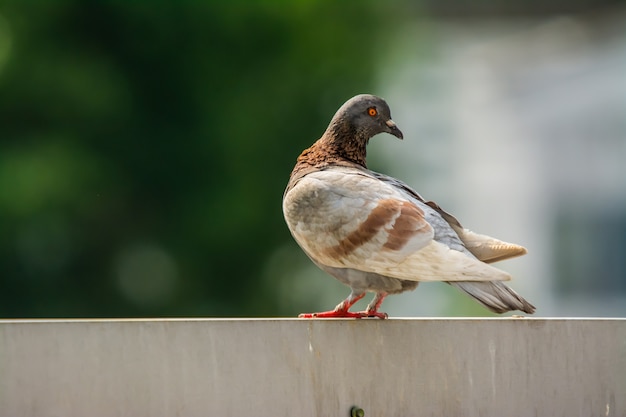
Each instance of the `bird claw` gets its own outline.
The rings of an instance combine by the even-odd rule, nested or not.
[[[297,316],[300,318],[361,318],[364,316],[360,313],[353,312],[332,310],[332,311],[321,312],[315,313],[304,313]]]
[[[388,314],[383,312],[373,311],[365,311],[366,316],[365,317],[377,318],[382,319],[386,319],[388,318]]]
[[[372,318],[387,319],[388,317],[387,313],[374,311],[363,311],[357,312],[341,311],[333,310],[331,311],[322,312],[314,313],[305,313],[299,314],[298,318],[355,318],[359,319],[362,318]]]

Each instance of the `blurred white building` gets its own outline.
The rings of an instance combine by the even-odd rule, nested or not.
[[[379,93],[390,103],[393,117],[405,134],[404,142],[381,136],[371,142],[369,151],[370,165],[405,180],[426,198],[433,200],[458,217],[465,227],[528,247],[528,256],[495,265],[513,273],[512,286],[537,306],[539,316],[626,316],[626,10],[613,10],[591,16],[546,18],[523,21],[440,21],[416,22],[414,26],[399,29],[379,81]],[[447,315],[462,296],[446,285],[423,285],[414,293],[389,298],[382,309],[393,315]]]

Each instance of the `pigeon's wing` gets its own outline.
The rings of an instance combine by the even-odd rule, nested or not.
[[[505,242],[489,236],[476,233],[464,228],[456,218],[444,210],[434,202],[430,201],[425,201],[421,196],[405,183],[392,177],[387,176],[379,173],[372,173],[376,178],[386,183],[395,187],[410,197],[426,204],[438,212],[441,217],[449,224],[456,233],[466,248],[478,259],[486,263],[491,263],[523,255],[527,253],[526,248],[516,244]]]
[[[285,195],[283,209],[289,227],[295,239],[310,257],[320,264],[335,268],[350,268],[413,281],[490,281],[511,279],[508,274],[435,240],[433,227],[425,219],[424,212],[417,203],[391,185],[357,169],[336,168],[311,173],[300,179]]]
[[[468,250],[480,260],[486,263],[492,263],[526,254],[528,250],[524,247],[516,244],[505,242],[489,236],[476,233],[466,229],[457,229],[453,227]]]

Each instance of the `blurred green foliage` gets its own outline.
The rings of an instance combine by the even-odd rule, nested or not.
[[[356,93],[369,92],[388,22],[377,3],[358,1],[171,2],[61,1],[46,2],[6,1],[0,5],[0,317],[230,316],[294,315],[295,311],[282,311],[271,285],[259,278],[269,254],[292,239],[282,219],[281,202],[283,190],[297,154],[321,134],[332,114],[343,101]]]

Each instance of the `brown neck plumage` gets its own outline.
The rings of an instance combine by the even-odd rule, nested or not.
[[[366,159],[366,149],[367,139],[361,137],[360,133],[350,125],[345,123],[336,123],[334,119],[320,139],[309,148],[303,151],[298,158],[296,166],[301,165],[319,168],[326,165],[330,165],[338,163],[352,163],[367,168]]]
[[[320,139],[301,153],[291,174],[291,178],[286,191],[287,191],[301,178],[309,173],[331,166],[344,166],[361,167],[367,169],[366,160],[366,147],[368,140],[361,137],[362,133],[345,123],[337,123],[334,119]]]

